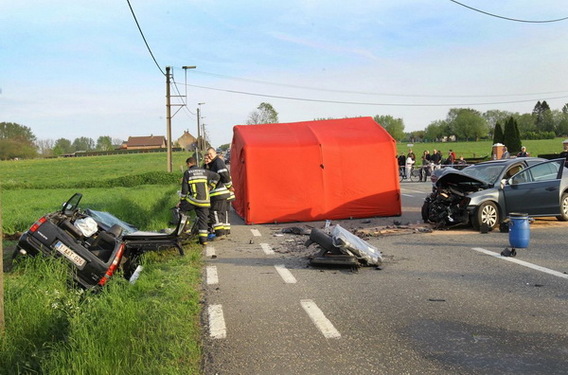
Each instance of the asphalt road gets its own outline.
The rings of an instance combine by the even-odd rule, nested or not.
[[[280,233],[286,227],[323,228],[323,222],[246,226],[235,216],[230,239],[211,243],[205,250],[203,334],[204,374],[567,374],[568,369],[568,258],[565,245],[568,241],[568,224],[550,220],[538,220],[530,226],[530,248],[519,250],[516,258],[503,258],[498,254],[509,245],[508,234],[496,232],[482,234],[467,228],[413,234],[404,229],[367,240],[383,252],[383,268],[364,267],[355,272],[349,269],[310,268],[306,257],[317,252],[313,245],[307,248],[303,245],[308,236]],[[333,222],[347,228],[382,228],[396,221],[420,226],[420,206],[430,187],[430,183],[402,183],[403,213],[402,217]]]

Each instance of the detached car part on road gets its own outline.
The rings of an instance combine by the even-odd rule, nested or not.
[[[106,212],[87,209],[83,211],[77,207],[83,195],[77,192],[64,204],[61,210],[46,215],[37,220],[20,238],[14,255],[28,255],[63,256],[68,260],[74,269],[74,280],[81,286],[87,289],[104,286],[113,274],[122,269],[124,275],[128,280],[139,265],[141,255],[147,251],[175,248],[183,255],[183,249],[181,245],[182,234],[187,221],[185,215],[180,215],[180,219],[174,231],[169,234],[153,232],[144,232]]]
[[[471,223],[474,229],[479,230],[483,225],[490,229],[497,227],[510,213],[521,212],[533,217],[553,216],[562,221],[568,220],[568,170],[564,166],[565,159],[548,160],[539,158],[516,158],[514,159],[494,160],[476,164],[460,170],[449,168],[438,173],[432,192],[425,200],[421,210],[423,221],[432,223],[439,228]]]

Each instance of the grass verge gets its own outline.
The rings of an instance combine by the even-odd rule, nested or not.
[[[60,260],[41,258],[23,259],[5,279],[5,299],[6,329],[5,336],[0,339],[0,368],[3,374],[37,373],[62,374],[199,374],[201,356],[199,319],[200,313],[201,248],[197,245],[186,246],[186,256],[181,257],[174,251],[147,254],[143,260],[144,270],[134,286],[121,277],[113,277],[107,286],[98,294],[86,293],[68,285],[69,278],[67,265]]]

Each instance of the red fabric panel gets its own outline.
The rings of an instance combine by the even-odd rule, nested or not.
[[[231,173],[236,192],[236,199],[233,204],[236,211],[248,224],[259,223],[305,221],[383,216],[397,216],[401,214],[401,205],[395,142],[386,131],[371,118],[362,118],[316,121],[295,123],[235,126],[231,153]]]

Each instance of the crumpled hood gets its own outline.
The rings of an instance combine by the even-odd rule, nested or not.
[[[481,189],[486,189],[492,187],[492,184],[487,183],[487,182],[468,175],[459,170],[452,169],[441,175],[436,182],[436,187],[440,188],[451,187],[465,193],[470,192],[477,191]]]

